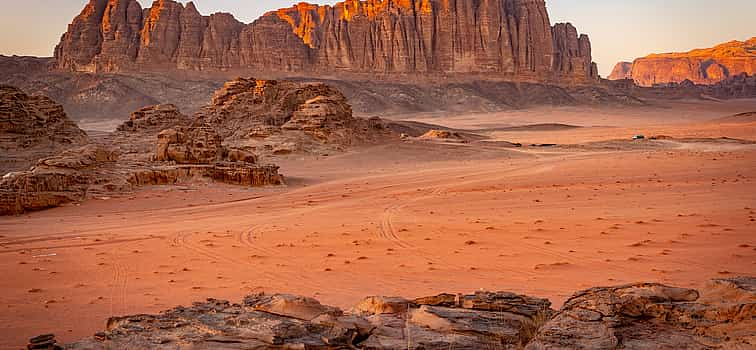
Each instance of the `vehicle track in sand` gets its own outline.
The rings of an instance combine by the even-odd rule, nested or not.
[[[159,239],[162,237],[153,236],[148,237],[142,237],[118,239],[114,239],[105,241],[74,244],[65,244],[41,246],[26,247],[0,250],[0,254],[17,253],[17,252],[28,251],[44,250],[59,249],[82,248],[105,246],[124,243],[146,241],[155,239]]]

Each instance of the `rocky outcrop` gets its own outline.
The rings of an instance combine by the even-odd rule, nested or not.
[[[71,202],[79,201],[85,198],[88,192],[94,192],[99,189],[116,190],[112,185],[98,179],[98,170],[113,162],[117,159],[117,155],[108,149],[95,145],[88,145],[80,148],[71,149],[56,156],[42,159],[32,169],[25,171],[8,173],[0,181],[0,215],[20,214],[26,211],[40,210]]]
[[[594,288],[578,293],[568,300],[558,314],[544,325],[526,349],[649,349],[653,348],[708,349],[718,348],[743,349],[756,347],[756,278],[736,278],[724,280],[714,280],[701,292],[691,289],[675,288],[653,283],[645,283],[606,288]]]
[[[592,61],[591,44],[587,34],[578,35],[577,29],[570,23],[561,23],[553,26],[552,31],[554,46],[554,70],[565,76],[578,77],[586,77],[598,79],[598,69],[596,64]]]
[[[179,129],[168,129],[159,133],[157,137],[157,146],[154,159],[160,162],[174,162],[178,164],[210,164],[222,160],[228,152],[222,145],[222,139],[211,126],[193,126]]]
[[[631,70],[631,77],[637,85],[644,86],[665,85],[671,83],[679,83],[688,80],[696,84],[711,85],[744,73],[750,76],[756,75],[756,37],[743,41],[731,41],[711,48],[694,50],[684,53],[676,53],[654,54],[637,59],[633,62]]]
[[[280,185],[284,183],[283,176],[278,173],[279,167],[274,165],[262,165],[228,162],[222,162],[213,164],[191,165],[155,165],[134,169],[130,172],[126,181],[132,186],[137,187],[155,185],[168,185],[177,184],[199,178],[209,178],[216,181],[230,184],[256,187]]]
[[[154,316],[144,315],[111,318],[108,322],[107,330],[80,342],[67,345],[67,349],[96,349],[119,348],[142,349],[209,348],[218,349],[298,349],[484,349],[489,347],[499,349],[515,349],[527,340],[527,332],[532,330],[532,322],[550,312],[547,300],[506,293],[480,293],[472,295],[458,295],[459,303],[446,305],[424,304],[419,299],[413,302],[395,298],[371,297],[360,303],[359,312],[346,312],[334,307],[323,305],[311,298],[281,294],[271,295],[260,294],[247,296],[240,305],[213,299],[187,307],[179,307]]]
[[[689,349],[752,348],[756,343],[756,278],[741,277],[713,281],[700,291],[648,283],[590,289],[575,294],[558,313],[551,309],[549,300],[504,292],[478,292],[474,294],[443,294],[411,300],[395,297],[368,297],[348,311],[324,305],[312,298],[280,294],[257,294],[248,296],[240,303],[211,299],[166,311],[156,315],[139,315],[110,318],[105,330],[90,338],[66,345],[65,349],[240,349],[414,349],[636,349],[681,348]],[[43,340],[55,342],[48,334]]]
[[[31,96],[14,87],[8,86],[0,86],[0,153],[0,171],[3,175],[8,171],[26,168],[39,158],[51,155],[64,149],[86,143],[88,139],[86,133],[68,118],[62,106],[44,96]]]
[[[238,70],[257,72],[287,72],[313,76],[335,73],[428,74],[480,73],[519,80],[560,80],[585,82],[598,77],[591,62],[590,43],[586,35],[580,36],[569,23],[551,27],[545,2],[541,0],[497,0],[452,2],[441,0],[398,1],[388,0],[344,1],[331,6],[302,3],[266,14],[247,26],[228,14],[200,15],[193,3],[182,4],[169,0],[156,0],[152,7],[142,10],[137,0],[92,0],[70,26],[55,49],[56,65],[61,70],[92,72],[163,70],[217,71]]]
[[[617,63],[608,77],[609,80],[617,80],[632,79],[632,74],[633,62],[620,62]]]
[[[118,127],[117,131],[127,132],[132,133],[136,132],[151,133],[156,133],[166,129],[187,125],[191,122],[190,118],[182,114],[176,106],[172,104],[163,104],[144,107],[136,111],[131,114],[129,120]]]
[[[212,102],[195,115],[195,123],[211,126],[216,129],[229,147],[246,150],[261,155],[279,154],[297,152],[326,153],[343,148],[381,133],[368,128],[369,121],[353,117],[351,107],[340,91],[322,83],[297,82],[282,80],[257,80],[253,78],[238,78],[227,83],[215,93]]]

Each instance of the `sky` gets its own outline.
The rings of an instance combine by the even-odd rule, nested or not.
[[[546,0],[552,23],[563,22],[572,22],[581,33],[587,33],[591,37],[594,61],[598,62],[601,75],[607,76],[616,62],[632,60],[650,53],[676,52],[705,47],[732,40],[744,40],[756,35],[756,25],[752,16],[756,11],[756,0]],[[87,0],[0,0],[0,55],[15,55],[51,56],[54,48],[68,24],[82,9]],[[289,6],[300,0],[194,0],[198,8],[204,15],[220,11],[233,13],[239,20],[249,23],[268,10]],[[139,0],[146,8],[151,0]],[[312,1],[318,3],[331,3],[335,1]]]

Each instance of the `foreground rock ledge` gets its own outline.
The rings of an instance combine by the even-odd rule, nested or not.
[[[480,292],[468,295],[444,294],[412,300],[395,297],[368,297],[348,311],[324,305],[311,298],[288,295],[250,295],[238,304],[212,299],[185,307],[179,307],[154,315],[139,315],[110,318],[106,330],[88,339],[61,347],[67,349],[358,349],[663,349],[753,349],[756,344],[756,277],[711,280],[701,291],[648,283],[594,288],[575,293],[558,312],[551,309],[549,300],[504,292]],[[51,349],[58,346],[49,334],[31,339],[30,347],[41,342]]]

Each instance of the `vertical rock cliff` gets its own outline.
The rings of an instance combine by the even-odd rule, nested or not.
[[[265,72],[274,71],[314,75],[335,73],[424,74],[476,73],[500,78],[550,80],[563,78],[572,81],[588,81],[598,77],[592,62],[590,41],[570,24],[551,25],[544,0],[347,0],[330,7],[301,3],[292,7],[270,12],[247,26],[227,14],[201,15],[191,1],[185,5],[169,0],[156,0],[149,9],[142,10],[137,0],[92,0],[70,26],[55,51],[57,66],[61,70],[105,72],[151,69],[171,69],[195,71],[244,70]]]

